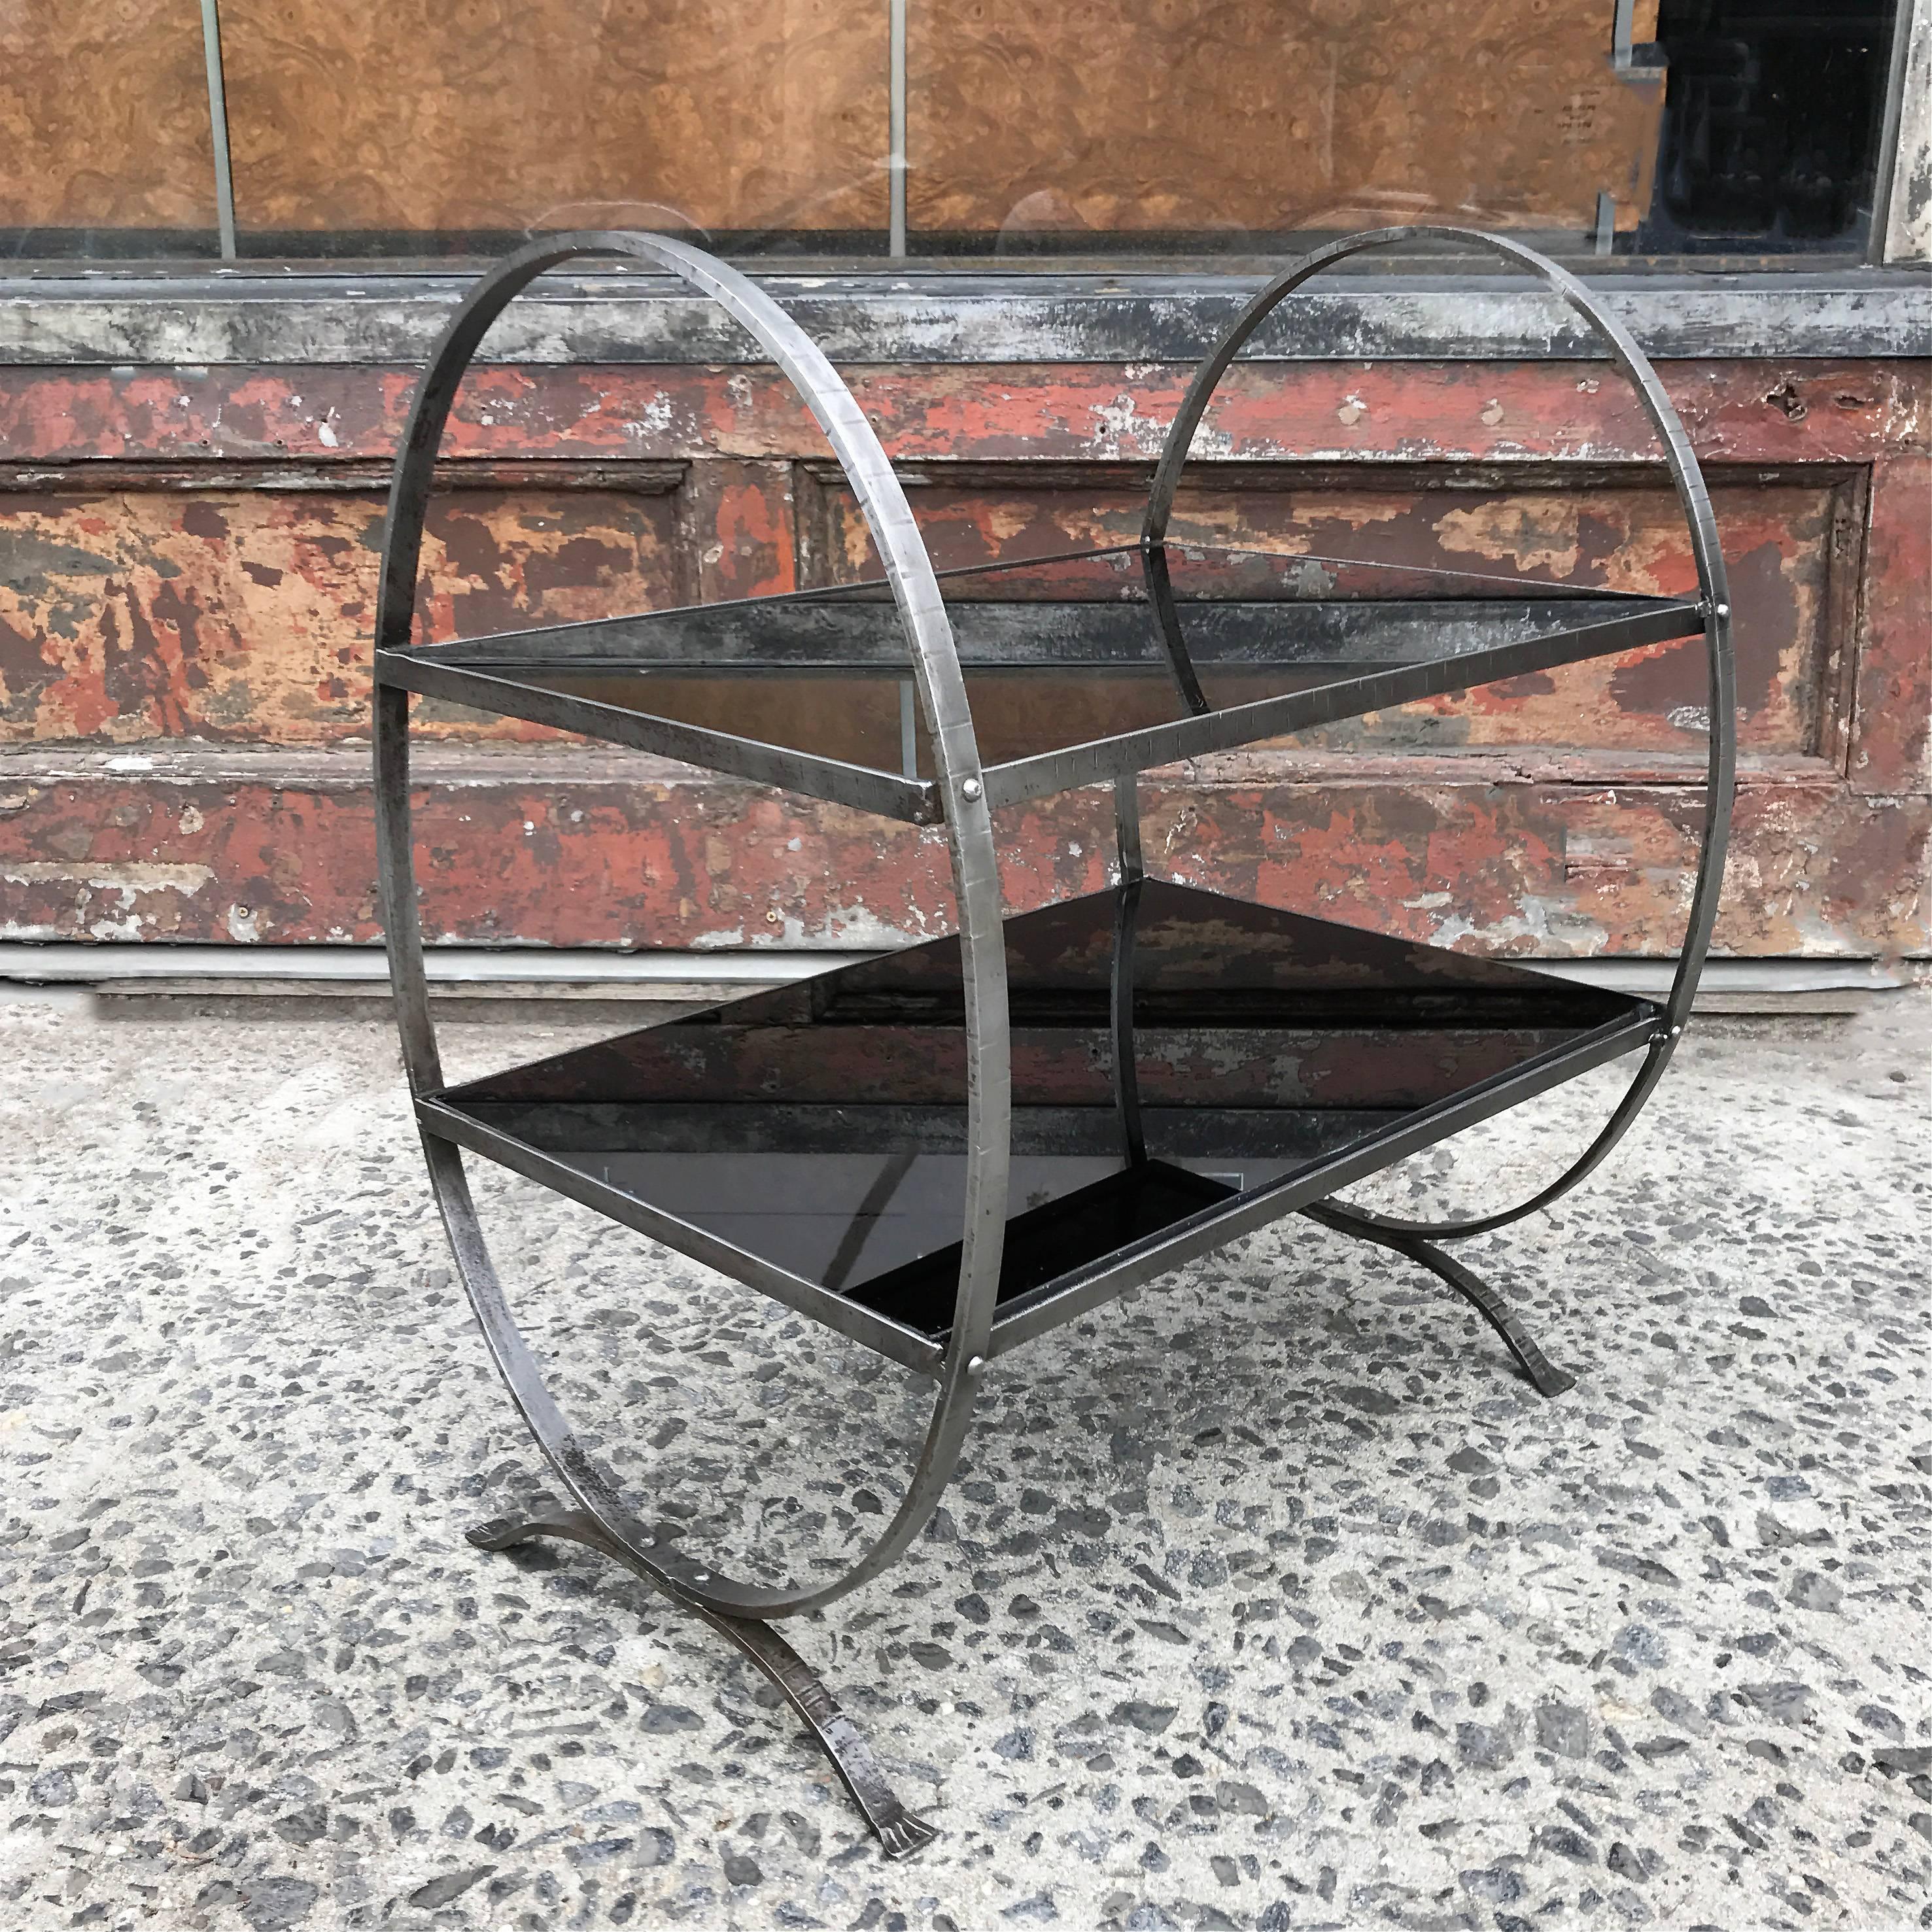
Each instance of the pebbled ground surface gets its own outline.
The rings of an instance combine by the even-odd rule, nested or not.
[[[1256,1238],[995,1366],[968,1466],[931,1534],[885,1579],[789,1633],[872,1735],[902,1792],[944,1836],[910,1863],[882,1862],[815,1752],[722,1644],[589,1552],[476,1552],[461,1532],[544,1488],[452,1280],[380,1023],[296,1012],[110,1022],[81,1000],[0,1011],[0,1928],[200,1927],[1071,1928],[1932,1926],[1932,1000],[1911,995],[1858,1021],[1703,1026],[1623,1149],[1553,1214],[1457,1251],[1514,1300],[1577,1388],[1543,1402],[1466,1306],[1401,1260],[1300,1223]],[[481,1177],[485,1211],[534,1332],[604,1450],[680,1516],[722,1506],[726,1541],[824,1564],[892,1499],[919,1389],[790,1316],[514,1181]],[[1536,1127],[1580,1145],[1606,1102],[1601,1075],[1387,1180],[1381,1197],[1426,1211],[1500,1200],[1549,1170]],[[562,1023],[452,1030],[476,1068],[574,1040]]]

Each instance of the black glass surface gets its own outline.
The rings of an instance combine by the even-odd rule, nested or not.
[[[944,573],[943,586],[983,764],[997,767],[1189,718],[1188,676],[1214,711],[1445,661],[1455,667],[1438,691],[1700,632],[1702,621],[1690,602],[1508,575],[1227,546],[1169,544],[1161,550],[1165,585],[1154,581],[1137,544],[1012,560]],[[866,583],[421,646],[406,654],[476,680],[474,689],[446,693],[484,709],[517,709],[516,690],[590,702],[902,777],[934,776],[929,741],[899,618],[883,585]],[[1364,686],[1330,706],[1332,717],[1356,716],[1392,702],[1387,688]],[[1555,641],[1533,668],[1510,660],[1508,652],[1545,638]],[[1644,639],[1618,638],[1604,626],[1636,619],[1652,626]]]
[[[1013,919],[1006,924],[1013,1106],[1012,1184],[1002,1303],[1454,1097],[1550,1049],[1649,1010],[1642,1003],[1514,968],[1152,880],[1132,902],[1134,1074],[1146,1159],[1130,1160],[1114,1057],[1111,1000],[1120,894],[1114,890]],[[949,938],[453,1088],[441,1099],[460,1114],[748,1256],[932,1334],[950,1323],[968,1168],[964,1001],[958,944]]]

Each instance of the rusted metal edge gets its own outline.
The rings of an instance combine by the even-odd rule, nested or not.
[[[441,330],[465,283],[446,274],[15,277],[0,278],[0,364],[378,364],[420,362]],[[1267,278],[1260,274],[962,274],[904,272],[890,276],[764,277],[761,285],[840,364],[1192,362],[1222,332]],[[1924,356],[1932,339],[1932,277],[1910,266],[1820,273],[1598,274],[1588,280],[1652,357],[1759,358],[1774,343],[1780,358]],[[1594,359],[1600,352],[1557,304],[1507,278],[1445,273],[1352,278],[1307,296],[1258,335],[1250,354],[1258,359],[1382,360]],[[756,363],[760,353],[718,311],[646,278],[562,277],[521,302],[492,332],[492,362],[608,364]]]

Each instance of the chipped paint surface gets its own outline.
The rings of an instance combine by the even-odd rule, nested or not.
[[[1857,710],[1851,741],[1850,781],[1856,790],[1874,794],[1932,791],[1932,457],[1921,454],[1874,465],[1862,630],[1858,662]]]
[[[1655,445],[1634,398],[1600,364],[1563,362],[1237,364],[1207,416],[1202,451],[1223,459],[1653,460]],[[9,463],[390,459],[417,372],[412,367],[250,368],[0,369],[0,448]],[[459,391],[446,448],[453,458],[782,459],[829,454],[784,378],[770,369],[627,364],[540,367],[490,364],[473,369]],[[1151,459],[1192,371],[1178,362],[1130,372],[1122,365],[1031,364],[849,368],[847,378],[892,456],[938,460]],[[1926,438],[1932,364],[1920,362],[1756,362],[1670,364],[1661,372],[1702,460],[1786,463],[1858,460]],[[1353,422],[1340,420],[1352,396],[1367,402]]]
[[[25,491],[0,496],[0,538],[10,564],[0,588],[0,737],[16,742],[194,739],[306,746],[367,737],[370,643],[381,503],[374,495],[302,491],[137,492],[100,496]],[[427,542],[421,607],[424,634],[445,638],[664,606],[686,596],[760,596],[796,585],[790,465],[720,462],[692,465],[688,484],[674,494],[465,488],[441,500]],[[1418,490],[1412,470],[1381,470],[1352,486],[1248,468],[1239,490],[1196,490],[1182,502],[1177,536],[1369,560],[1352,571],[1262,558],[1216,587],[1263,598],[1294,591],[1313,568],[1324,589],[1364,597],[1414,595],[1416,566],[1534,575],[1556,584],[1676,594],[1695,590],[1696,574],[1674,498],[1652,483],[1478,490],[1454,470]],[[1831,620],[1836,484],[1793,481],[1719,487],[1716,495],[1738,614],[1741,742],[1748,753],[1809,753],[1829,736]],[[1300,742],[1369,747],[1564,743],[1579,748],[1688,748],[1702,741],[1702,665],[1695,646],[1657,646],[1335,727]],[[1054,470],[1031,484],[1005,476],[956,484],[940,471],[914,492],[916,513],[942,568],[1133,538],[1142,508],[1138,478]],[[862,517],[842,484],[808,490],[818,514],[795,546],[841,575],[878,573]],[[1002,578],[1000,594],[1114,597],[1131,582],[1131,558],[1080,573],[1048,569]],[[786,730],[788,711],[827,694],[736,683],[719,720],[752,736]],[[418,714],[430,735],[522,741],[554,734],[430,702]],[[897,694],[886,689],[882,731],[896,757]]]
[[[367,634],[382,476],[414,373],[406,368],[0,370],[0,728],[14,739],[0,782],[0,920],[17,938],[368,943],[377,938],[366,756]],[[1889,955],[1925,952],[1932,554],[1932,364],[1756,361],[1673,364],[1665,373],[1712,477],[1737,584],[1746,783],[1720,944],[1740,954]],[[1677,944],[1699,819],[1702,692],[1693,649],[1652,650],[1430,704],[1149,782],[1148,848],[1166,870],[1246,896],[1472,949],[1545,955],[1670,952]],[[1238,367],[1206,424],[1182,507],[1200,535],[1366,560],[1353,567],[1278,559],[1256,568],[1343,595],[1384,596],[1418,562],[1638,590],[1688,590],[1692,574],[1640,412],[1600,364],[1355,362]],[[634,364],[479,369],[460,395],[448,478],[426,553],[425,622],[442,637],[826,581],[863,563],[864,536],[814,429],[777,378],[755,368]],[[869,945],[945,929],[950,903],[937,836],[553,741],[529,727],[424,708],[424,914],[440,939],[609,946]],[[1135,531],[1149,463],[1186,381],[1182,366],[1028,365],[856,368],[854,388],[907,476],[941,564]],[[1001,820],[1009,900],[1018,908],[1099,886],[1111,843],[1104,801],[1084,794],[1016,810]]]
[[[1417,470],[1392,466],[1345,476],[1243,466],[1230,482],[1208,470],[1180,501],[1171,532],[1182,542],[1254,546],[1277,554],[1213,564],[1216,592],[1267,598],[1305,590],[1367,598],[1475,594],[1483,586],[1415,577],[1418,568],[1535,578],[1560,586],[1674,595],[1696,593],[1696,568],[1675,495],[1639,473],[1613,481],[1495,486],[1444,465],[1420,488]],[[1739,671],[1738,732],[1745,754],[1811,754],[1830,741],[1837,694],[1831,671],[1835,591],[1848,596],[1853,560],[1834,554],[1832,540],[1848,485],[1799,470],[1779,481],[1718,481],[1713,495],[1731,574]],[[1705,672],[1699,648],[1664,645],[1423,702],[1300,736],[1298,745],[1375,749],[1544,744],[1634,751],[1701,748]],[[1046,471],[1036,479],[980,470],[957,481],[936,465],[919,470],[913,503],[935,561],[942,568],[1136,539],[1144,504],[1144,482],[1130,472]],[[1001,598],[1119,596],[1138,582],[1135,560],[1123,556],[1076,570],[1064,566],[1002,574]],[[841,484],[824,490],[823,550],[847,575],[877,574],[879,567],[854,498]],[[1192,572],[1184,553],[1174,568],[1180,593],[1208,580],[1205,561]],[[1364,560],[1354,568],[1294,562],[1298,554]]]
[[[836,362],[848,365],[986,365],[1026,362],[1129,365],[1196,361],[1231,322],[1262,279],[1252,274],[1015,271],[985,260],[968,272],[864,272],[802,276],[767,272],[758,278]],[[422,273],[370,283],[346,270],[292,278],[239,266],[224,272],[217,289],[194,273],[135,288],[86,275],[13,282],[0,302],[0,362],[25,365],[419,366],[467,284],[460,274]],[[1923,288],[1847,262],[1824,276],[1760,272],[1722,278],[1677,272],[1616,277],[1610,291],[1617,312],[1653,358],[1760,359],[1768,343],[1784,355],[1827,361],[1921,353],[1927,320]],[[1594,348],[1582,323],[1520,277],[1506,274],[1375,275],[1318,280],[1259,332],[1252,352],[1266,358],[1472,362],[1588,356]],[[712,303],[658,279],[619,278],[593,272],[547,278],[492,328],[492,354],[512,363],[734,364],[755,361],[756,351]]]
[[[14,742],[177,739],[303,744],[368,735],[370,643],[384,502],[379,494],[218,490],[204,494],[126,489],[105,495],[34,490],[0,494],[0,738]],[[680,572],[673,505],[660,488],[638,492],[466,490],[440,500],[425,544],[422,616],[430,635],[459,637],[676,602]],[[433,734],[520,738],[540,736],[537,728],[427,706],[424,728]]]
[[[416,814],[424,919],[432,939],[448,943],[694,948],[761,942],[851,948],[949,930],[952,906],[944,845],[933,832],[718,780],[626,777],[625,761],[599,753],[558,752],[542,764],[427,749]],[[1532,781],[1500,769],[1418,777],[1404,760],[1373,776],[1345,758],[1251,782],[1190,782],[1168,773],[1147,782],[1145,842],[1161,873],[1338,920],[1481,951],[1572,956],[1669,952],[1677,945],[1702,809],[1694,785]],[[125,910],[146,940],[372,943],[379,938],[371,802],[358,759],[311,753],[292,772],[268,755],[175,753],[143,777],[116,774],[86,754],[15,791],[0,820],[9,936],[52,940],[86,937],[98,914],[89,878],[131,880],[141,866],[166,868]],[[1925,880],[1932,800],[1863,799],[1815,777],[1808,783],[1753,782],[1742,792],[1719,945],[1739,955],[1895,956],[1932,950]],[[1008,904],[1020,910],[1105,885],[1111,795],[1088,791],[1011,809],[997,819]],[[1620,862],[1570,866],[1570,851]]]

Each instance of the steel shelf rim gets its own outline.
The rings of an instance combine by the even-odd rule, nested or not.
[[[1700,634],[1706,624],[1702,605],[1687,599],[1656,598],[1624,615],[1547,632],[1480,650],[1450,653],[1335,679],[1325,684],[1214,708],[1122,734],[984,764],[986,801],[993,807],[1022,802],[1262,742],[1408,702],[1610,655],[1640,645]],[[674,720],[639,708],[520,682],[514,673],[536,669],[585,674],[604,668],[604,660],[569,660],[554,666],[489,663],[394,649],[376,653],[376,672],[380,682],[562,729],[911,823],[933,823],[943,816],[944,789],[933,782]],[[466,650],[479,650],[494,639],[464,640]],[[1135,670],[1158,671],[1155,663],[1135,663]]]

